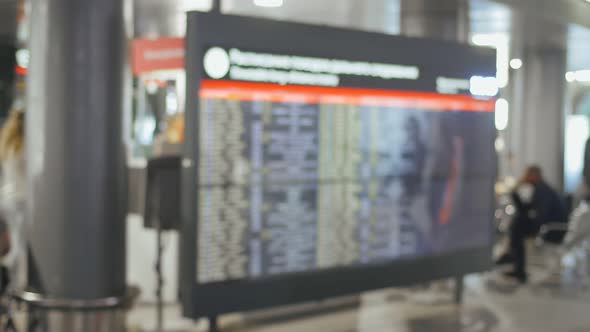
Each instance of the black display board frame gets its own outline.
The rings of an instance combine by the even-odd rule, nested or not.
[[[419,66],[421,71],[420,79],[413,81],[383,81],[362,77],[346,78],[343,85],[353,87],[384,88],[432,92],[436,92],[436,77],[468,78],[472,76],[495,76],[495,50],[435,40],[407,38],[375,33],[275,21],[265,19],[208,13],[190,12],[188,16],[186,49],[187,97],[182,189],[183,223],[181,231],[181,261],[180,292],[185,316],[193,318],[212,317],[222,314],[318,300],[388,287],[403,286],[486,271],[491,267],[491,243],[481,247],[433,256],[398,260],[380,264],[336,268],[249,280],[230,281],[200,285],[196,283],[197,247],[197,224],[199,135],[199,87],[201,80],[207,78],[203,68],[202,60],[205,49],[212,46],[233,47],[279,54],[288,54]],[[489,232],[492,239],[493,216],[489,215]],[[493,188],[489,188],[489,200],[494,201]]]

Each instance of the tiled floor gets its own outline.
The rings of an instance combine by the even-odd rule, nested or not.
[[[375,332],[546,332],[575,332],[590,331],[590,291],[581,288],[575,289],[530,286],[516,287],[503,281],[495,281],[497,277],[469,277],[465,299],[463,306],[457,306],[452,303],[449,291],[419,290],[390,290],[362,295],[361,306],[357,308],[344,309],[318,315],[311,315],[269,323],[258,323],[240,316],[225,317],[221,323],[226,332],[290,332],[307,331],[340,332],[366,331]],[[167,331],[207,331],[207,322],[192,323],[179,318],[179,308],[170,305],[166,310],[167,324]],[[152,330],[154,320],[153,307],[140,307],[129,315],[129,325],[145,331]]]
[[[552,264],[560,261],[551,258],[551,252],[538,252],[529,260],[530,282],[527,286],[520,286],[501,277],[499,272],[466,277],[464,301],[460,306],[453,303],[453,285],[449,282],[438,282],[431,285],[404,289],[389,289],[331,301],[322,305],[310,304],[293,308],[284,308],[244,315],[230,315],[222,317],[220,324],[223,332],[292,332],[309,331],[332,332],[590,332],[590,275],[588,250],[579,250],[574,254],[566,255],[561,264]],[[204,332],[209,329],[206,321],[194,322],[181,318],[179,305],[167,305],[165,309],[165,332]],[[129,332],[155,331],[155,306],[138,304],[127,316]]]
[[[496,273],[467,277],[464,305],[458,307],[452,303],[452,290],[446,283],[427,289],[392,289],[362,295],[358,306],[314,315],[298,315],[297,318],[261,321],[248,316],[237,315],[225,317],[221,320],[222,331],[235,332],[289,332],[310,331],[333,332],[552,332],[590,332],[590,290],[583,281],[588,280],[587,275],[576,275],[571,268],[564,268],[560,273],[547,276],[547,270],[532,266],[532,284],[520,287],[503,279]],[[195,323],[180,318],[179,307],[171,305],[166,308],[166,331],[192,332],[207,331],[207,323],[203,321]],[[152,306],[139,306],[127,317],[131,330],[144,331],[153,331],[155,312]]]

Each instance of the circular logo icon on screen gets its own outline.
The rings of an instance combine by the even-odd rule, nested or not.
[[[227,52],[223,49],[219,47],[213,47],[208,50],[205,54],[204,59],[204,67],[206,74],[210,77],[214,79],[220,79],[224,77],[228,74],[230,67],[230,60]]]

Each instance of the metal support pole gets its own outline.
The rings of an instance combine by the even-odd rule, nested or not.
[[[211,12],[214,13],[220,14],[221,12],[221,0],[213,0],[212,3],[212,5]]]
[[[157,227],[156,231],[157,235],[157,255],[156,259],[157,287],[156,293],[157,303],[157,331],[163,331],[163,322],[164,318],[163,311],[163,288],[164,284],[162,266],[162,253],[163,249],[162,244],[162,231],[160,219],[161,218],[157,217]]]
[[[219,332],[218,321],[218,317],[216,316],[212,316],[210,317],[209,318],[209,332]]]
[[[31,57],[27,96],[27,173],[29,180],[27,204],[27,221],[31,223],[29,233],[31,252],[29,287],[41,297],[40,301],[79,308],[66,311],[50,306],[44,308],[47,331],[97,331],[118,331],[125,326],[118,321],[125,317],[116,310],[121,301],[106,302],[107,306],[94,310],[91,303],[104,299],[122,299],[126,293],[126,252],[125,248],[126,186],[125,154],[122,138],[122,96],[124,41],[123,0],[45,0],[32,2],[30,51]],[[81,324],[70,324],[73,319]]]
[[[455,279],[454,300],[455,304],[460,305],[463,303],[464,285],[464,276],[459,276],[455,278]]]

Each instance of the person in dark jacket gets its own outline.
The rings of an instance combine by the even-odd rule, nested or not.
[[[527,279],[526,268],[526,261],[525,242],[526,238],[537,234],[542,226],[547,223],[562,222],[566,222],[567,218],[567,214],[565,206],[559,194],[544,181],[541,169],[537,166],[532,166],[527,168],[521,181],[512,193],[512,198],[516,209],[516,213],[509,231],[510,245],[510,249],[509,253],[500,259],[499,263],[514,263],[514,271],[506,273],[506,276],[516,278],[520,283],[525,283]]]
[[[590,192],[590,137],[586,142],[584,157],[583,172],[583,177],[584,183],[588,191],[589,190]],[[588,199],[588,197],[585,198]]]

